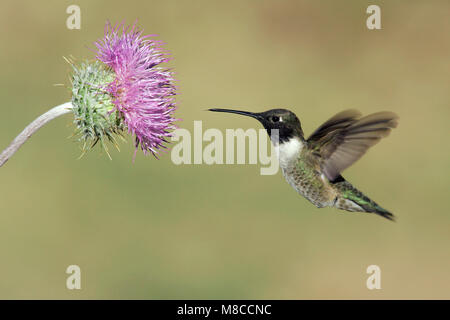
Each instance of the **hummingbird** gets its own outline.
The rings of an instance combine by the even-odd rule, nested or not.
[[[231,113],[251,117],[257,119],[267,131],[278,157],[279,163],[286,181],[299,193],[318,208],[331,207],[353,212],[363,212],[374,213],[390,220],[396,219],[393,214],[376,203],[343,178],[341,172],[358,160],[368,149],[390,133],[397,125],[398,116],[391,112],[378,112],[362,117],[361,113],[356,110],[346,110],[338,113],[320,126],[305,140],[300,120],[294,113],[286,109],[273,109],[258,113],[228,109],[219,109],[215,108],[208,111]]]

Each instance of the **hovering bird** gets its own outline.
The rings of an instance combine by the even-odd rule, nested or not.
[[[391,129],[396,127],[398,116],[391,112],[378,112],[361,118],[361,113],[355,110],[345,110],[332,117],[311,134],[309,138],[305,139],[298,117],[291,111],[284,109],[273,109],[259,113],[226,109],[210,109],[208,111],[232,113],[251,117],[259,120],[267,131],[276,150],[279,155],[279,162],[284,176],[287,181],[295,190],[318,208],[331,207],[354,212],[365,212],[374,213],[390,220],[394,220],[394,215],[369,198],[342,177],[341,172],[360,158],[368,149],[390,133]],[[277,135],[271,134],[273,129],[279,130]]]

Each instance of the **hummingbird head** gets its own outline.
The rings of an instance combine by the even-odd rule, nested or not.
[[[283,143],[290,140],[291,138],[298,137],[303,140],[303,133],[300,122],[296,115],[292,112],[286,109],[272,109],[264,112],[258,113],[237,110],[227,109],[210,109],[208,111],[219,112],[233,113],[251,117],[256,119],[261,122],[261,123],[267,131],[269,135],[272,139],[271,130],[275,129],[278,130],[279,138],[279,142]],[[276,144],[278,141],[272,141]]]

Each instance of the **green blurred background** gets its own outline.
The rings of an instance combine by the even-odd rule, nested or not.
[[[346,108],[357,108],[365,114],[388,109],[400,114],[400,126],[343,175],[368,195],[398,216],[396,224],[370,214],[348,213],[329,208],[319,210],[294,192],[280,175],[260,176],[259,165],[173,165],[169,153],[158,160],[139,154],[132,164],[133,142],[121,145],[121,152],[112,151],[113,162],[96,149],[79,161],[80,146],[70,138],[73,128],[69,114],[41,129],[0,171],[0,299],[63,298],[164,299],[169,298],[362,299],[450,298],[450,205],[448,200],[450,183],[449,116],[450,30],[449,1],[219,1],[130,1],[114,3],[103,1],[76,1],[81,8],[81,30],[67,30],[65,22],[70,1],[5,1],[0,4],[0,93],[1,101],[0,146],[5,148],[27,123],[53,106],[71,99],[67,89],[53,84],[68,83],[69,67],[62,57],[93,58],[92,43],[103,35],[105,21],[133,23],[137,19],[146,33],[158,34],[173,55],[172,63],[180,89],[177,116],[183,119],[179,126],[192,130],[194,120],[203,120],[203,128],[261,128],[255,120],[204,112],[205,108],[245,106],[249,111],[261,111],[274,107],[290,108],[300,117],[307,135],[330,116]],[[370,31],[365,27],[367,5],[379,4],[382,11],[382,30]],[[73,263],[82,267],[82,290],[66,290],[66,268]],[[382,267],[381,291],[366,289],[366,268],[373,263]]]

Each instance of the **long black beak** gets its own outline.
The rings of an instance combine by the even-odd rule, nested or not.
[[[238,110],[226,109],[215,108],[211,109],[208,109],[208,111],[219,112],[232,113],[247,116],[254,118],[260,121],[262,120],[262,117],[260,113],[254,113],[246,111],[242,111]]]

